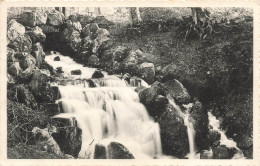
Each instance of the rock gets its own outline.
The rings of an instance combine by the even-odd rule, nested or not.
[[[82,41],[83,45],[82,43],[81,49],[81,53],[82,52],[86,51],[87,52],[91,55],[94,54],[92,52],[94,45],[94,41],[88,36],[89,37],[85,37]]]
[[[100,65],[100,61],[98,57],[95,55],[91,55],[88,59],[88,63],[87,64],[92,67],[98,67]]]
[[[91,24],[87,24],[82,30],[83,36],[85,37],[89,36],[93,39],[96,38],[95,34],[96,32],[99,28],[98,24],[94,23],[89,23]]]
[[[54,61],[60,61],[60,57],[58,56],[57,55],[54,59]]]
[[[41,25],[46,24],[47,18],[47,14],[45,13],[43,13],[39,11],[26,11],[21,14],[20,15],[20,19],[19,17],[18,21],[25,26],[32,27],[36,26],[37,25]]]
[[[156,96],[161,95],[165,97],[167,96],[168,91],[164,84],[158,82],[154,82],[151,86],[150,88],[147,88],[142,91],[139,94],[141,104],[142,102],[145,106],[151,104],[154,100]]]
[[[95,17],[92,21],[93,23],[97,23],[100,28],[110,29],[109,28],[112,24],[113,26],[113,22],[110,21],[105,18],[105,16],[99,16]]]
[[[103,78],[104,76],[104,75],[100,70],[96,70],[92,75],[92,78]]]
[[[209,139],[209,146],[212,147],[218,147],[220,145],[220,141],[221,135],[218,131],[210,130],[209,133],[209,137],[208,135]]]
[[[209,126],[208,114],[207,109],[204,109],[202,103],[197,100],[198,101],[195,101],[190,111],[190,116],[194,121],[193,120],[194,124],[193,125],[196,132],[195,137],[195,142],[197,147],[201,149],[208,149],[210,144],[208,136],[209,135],[209,131],[208,124]],[[217,143],[217,140],[214,140],[214,143]]]
[[[96,144],[95,147],[94,159],[107,159],[106,148],[104,145],[100,144]]]
[[[111,142],[108,146],[108,155],[109,157],[107,158],[112,159],[134,159],[134,157],[125,146],[117,142]]]
[[[32,42],[30,38],[27,34],[23,35],[20,35],[15,38],[11,41],[9,42],[8,47],[12,48],[13,49],[18,52],[29,52],[30,54],[32,46]]]
[[[82,131],[80,128],[72,126],[68,126],[65,125],[57,127],[58,128],[58,132],[53,134],[53,137],[60,147],[61,151],[65,153],[66,154],[72,155],[74,157],[78,157],[79,152],[80,152],[82,141]]]
[[[138,63],[137,56],[135,52],[136,51],[131,51],[133,50],[129,51],[128,56],[123,60],[121,64],[122,64],[123,72],[126,72],[132,75],[137,75],[139,70],[137,63]]]
[[[140,72],[138,72],[141,78],[142,78],[149,84],[150,84],[154,81],[155,75],[155,68],[153,63],[142,63],[140,66]]]
[[[36,60],[36,65],[37,67],[41,67],[43,63],[45,58],[45,54],[43,50],[42,46],[39,42],[35,44],[34,44],[32,48],[32,55]]]
[[[7,47],[7,62],[14,62],[18,62],[18,60],[15,55],[15,51],[12,49]],[[13,63],[9,63],[11,64]],[[8,67],[10,67],[9,65]]]
[[[111,47],[113,43],[111,39],[110,41],[109,33],[106,29],[100,28],[98,28],[95,34],[96,36],[94,40],[94,44],[93,53],[97,53],[96,52],[100,53],[107,49]]]
[[[81,46],[81,41],[82,41],[80,37],[80,33],[78,31],[74,30],[73,30],[70,37],[70,45],[69,43],[70,47],[74,50],[72,51],[78,52],[80,50]]]
[[[129,73],[125,73],[122,78],[123,80],[127,81],[128,84],[130,84],[130,81],[131,77]]]
[[[162,147],[163,154],[176,156],[180,158],[183,158],[189,151],[189,144],[187,132],[187,128],[184,124],[183,118],[179,116],[178,112],[174,108],[169,105],[166,110],[159,118],[158,122],[160,126]]]
[[[15,40],[17,37],[22,36],[25,34],[25,27],[13,19],[8,23],[7,28],[7,37],[8,41],[7,43],[9,43],[11,41]]]
[[[19,62],[14,62],[12,63],[11,64],[9,68],[8,66],[8,70],[7,70],[9,74],[15,77],[19,75],[22,70],[20,67],[20,66]]]
[[[30,83],[29,82],[29,87],[37,102],[42,103],[53,103],[55,100],[55,96],[54,92],[51,87],[49,83],[48,82],[50,78],[48,76],[45,71],[44,71],[37,69],[33,71],[32,79]]]
[[[56,72],[60,74],[65,72],[62,70],[62,67],[57,67],[56,70]]]
[[[115,53],[115,61],[120,62],[121,62],[127,57],[130,50],[125,47],[119,46],[115,49],[114,55]]]
[[[231,159],[234,155],[234,150],[228,148],[224,145],[220,145],[220,146],[213,148],[213,159]]]
[[[82,28],[81,24],[78,20],[77,22],[73,22],[72,25],[74,28],[76,30],[80,32],[81,32]]]
[[[140,86],[136,88],[135,87],[135,92],[139,93],[138,94],[142,91],[148,87]]]
[[[37,26],[35,27],[34,27],[30,30],[25,33],[28,34],[30,37],[33,43],[42,42],[44,42],[46,38],[46,36],[43,32],[42,29]]]
[[[213,156],[212,151],[204,150],[203,149],[200,153],[200,159],[213,159]]]
[[[91,23],[91,22],[93,18],[91,16],[87,15],[80,15],[78,16],[78,20],[81,24],[83,28],[84,27],[88,24]]]
[[[21,84],[16,86],[15,86],[9,89],[7,95],[9,100],[16,101],[20,103],[22,103],[31,108],[35,108],[37,107],[37,103],[34,98],[34,97],[25,85]]]
[[[81,75],[82,73],[82,71],[78,69],[77,70],[73,70],[71,71],[71,75]]]
[[[33,134],[35,139],[36,139],[38,145],[44,146],[43,147],[46,151],[54,153],[58,155],[62,155],[62,153],[59,146],[56,141],[55,141],[51,135],[52,133],[52,131],[49,131],[46,127],[45,129],[41,129],[37,127],[34,127],[32,131]]]
[[[13,86],[16,82],[16,81],[13,76],[12,76],[9,74],[7,74],[7,78],[8,88],[9,90],[9,85]]]
[[[30,68],[30,70],[33,70],[35,68],[36,64],[36,60],[32,55],[28,54],[27,54],[27,56],[25,56],[21,59],[19,63],[20,63],[20,67],[24,70],[27,70],[25,69]]]
[[[174,79],[172,80],[168,80],[168,81],[164,83],[170,91],[171,97],[173,98],[177,101],[182,104],[188,104],[190,99],[190,96],[186,89],[178,80]]]
[[[45,103],[47,104],[43,104],[45,108],[47,111],[48,116],[53,116],[61,113],[60,109],[60,105],[56,103]]]
[[[137,55],[138,58],[138,62],[141,63],[146,63],[144,62],[149,63],[154,63],[156,60],[155,61],[156,57],[155,55],[154,55],[142,52],[139,48],[138,50],[135,51]]]
[[[78,13],[74,13],[72,14],[67,18],[73,22],[77,22],[78,20],[79,14]]]
[[[59,26],[62,25],[65,17],[63,13],[56,10],[52,10],[54,11],[48,11],[47,14],[47,20],[48,24],[55,26]]]

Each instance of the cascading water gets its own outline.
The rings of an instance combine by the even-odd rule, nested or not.
[[[79,154],[79,158],[94,158],[96,144],[100,144],[106,147],[112,141],[121,143],[132,153],[135,158],[158,158],[162,155],[160,133],[159,125],[150,118],[144,106],[140,103],[138,94],[134,91],[135,87],[129,86],[125,81],[113,76],[109,76],[105,73],[105,78],[99,79],[92,79],[96,86],[91,88],[86,82],[77,84],[64,86],[58,85],[59,90],[61,97],[57,102],[61,102],[64,112],[53,117],[56,118],[75,118],[79,127],[82,129],[82,147]],[[81,77],[79,76],[70,76],[70,70],[80,69],[82,72],[82,77],[90,78],[95,69],[91,68],[87,68],[75,63],[71,58],[60,55],[60,61],[52,61],[56,55],[51,55],[46,57],[46,61],[55,68],[61,66],[66,77],[70,78]],[[147,85],[143,81],[140,85]]]
[[[179,115],[179,116],[183,118],[184,122],[184,124],[187,128],[187,132],[189,143],[189,154],[187,156],[188,158],[193,159],[201,157],[199,156],[200,155],[196,153],[195,134],[195,131],[193,125],[193,124],[190,120],[189,109],[194,105],[192,104],[184,105],[184,106],[186,109],[185,113],[182,112],[179,106],[175,103],[174,99],[172,99],[168,94],[167,98],[169,99],[169,103],[172,105]]]
[[[208,112],[209,123],[210,129],[211,130],[218,131],[216,132],[220,133],[220,145],[224,145],[229,148],[234,148],[238,151],[237,152],[233,157],[233,159],[239,159],[244,158],[242,151],[237,147],[237,143],[231,139],[228,139],[225,133],[225,132],[220,129],[220,123],[218,119],[210,112]]]

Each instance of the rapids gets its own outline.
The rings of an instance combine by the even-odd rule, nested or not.
[[[124,80],[122,80],[115,76],[110,76],[105,73],[105,77],[100,79],[92,79],[95,82],[96,88],[90,87],[86,83],[82,84],[68,85],[58,85],[59,91],[61,98],[56,101],[61,103],[64,113],[56,115],[52,118],[61,118],[76,119],[78,127],[82,129],[82,146],[79,154],[79,158],[94,158],[95,144],[101,144],[106,147],[111,142],[118,142],[122,144],[132,153],[135,158],[160,158],[162,154],[160,132],[159,125],[152,120],[143,104],[139,103],[139,95],[134,91],[135,87],[131,86]],[[59,54],[53,54],[46,57],[46,61],[55,68],[58,67],[62,67],[65,77],[75,79],[83,78],[90,79],[92,74],[97,69],[85,67],[73,61],[71,58],[63,56]],[[82,71],[82,75],[71,75],[70,72],[75,69],[79,69]],[[54,61],[54,56],[60,56],[60,61]],[[143,80],[140,85],[148,86]]]
[[[123,144],[135,158],[173,158],[168,156],[163,155],[162,151],[159,124],[153,121],[143,104],[140,103],[138,94],[135,92],[135,88],[139,86],[150,87],[144,80],[138,81],[132,78],[129,83],[115,75],[109,75],[105,72],[102,72],[105,78],[95,79],[90,78],[96,69],[84,66],[75,62],[70,57],[64,56],[57,52],[51,52],[51,54],[45,57],[46,62],[54,68],[61,67],[64,72],[63,75],[68,80],[63,83],[51,84],[59,87],[60,98],[56,102],[61,104],[64,112],[52,117],[55,118],[64,118],[72,120],[76,118],[78,127],[82,129],[82,146],[79,154],[79,158],[86,158],[93,159],[95,152],[95,145],[100,144],[106,148],[106,154],[110,142],[117,142]],[[193,159],[199,159],[201,154],[197,152],[195,140],[195,132],[192,121],[190,117],[189,112],[194,104],[182,105],[187,109],[183,113],[180,108],[170,96],[167,96],[169,102],[175,109],[179,115],[184,121],[184,125],[187,126],[187,132],[189,143],[189,153],[186,157]],[[210,130],[215,130],[221,134],[220,145],[225,145],[229,148],[235,147],[238,151],[233,158],[243,158],[243,153],[237,148],[236,143],[232,140],[227,138],[224,131],[220,130],[220,123],[209,111],[208,115],[209,119],[209,126]],[[83,71],[81,75],[71,75],[71,70],[79,70]],[[95,84],[94,88],[86,79],[91,79]],[[53,61],[56,56],[60,56],[60,61]],[[212,154],[212,149],[208,152]],[[108,154],[105,155],[109,158]]]

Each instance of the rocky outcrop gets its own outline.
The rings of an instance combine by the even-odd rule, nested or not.
[[[220,145],[220,146],[213,148],[213,159],[230,159],[234,156],[235,150],[236,149],[232,149],[228,148],[224,145]]]
[[[30,53],[31,51],[32,46],[32,42],[30,38],[27,34],[23,35],[20,35],[16,37],[12,40],[9,42],[8,47],[12,48],[13,49],[18,52],[26,52]]]

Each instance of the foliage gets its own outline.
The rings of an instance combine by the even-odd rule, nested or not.
[[[43,110],[31,110],[33,109],[27,107],[23,104],[16,102],[8,100],[7,105],[7,120],[8,120],[7,124],[8,142],[8,146],[12,146],[14,144],[19,142],[24,143],[33,143],[32,134],[32,129],[37,126],[41,128],[47,127],[50,122],[50,120],[47,113]]]

